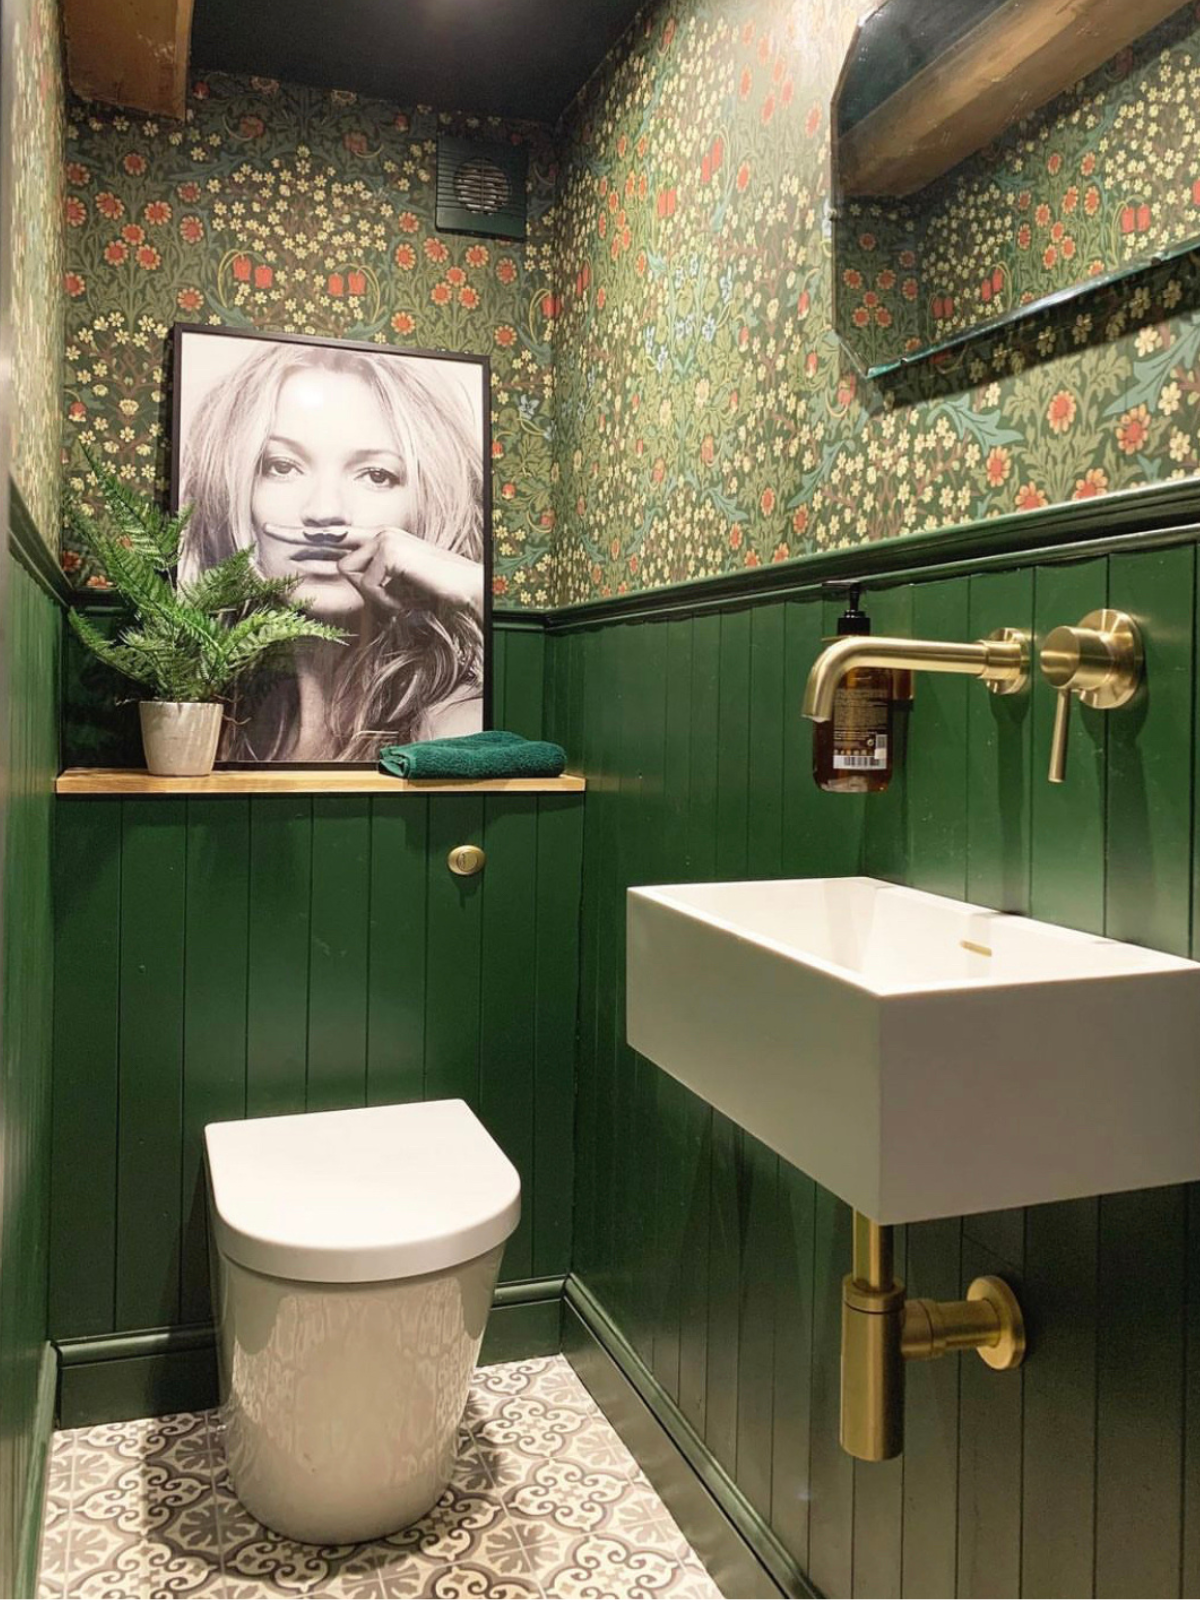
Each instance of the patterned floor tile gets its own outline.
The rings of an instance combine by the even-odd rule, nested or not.
[[[543,1600],[547,1595],[569,1600],[707,1600],[718,1591],[638,1467],[563,1357],[552,1357],[480,1369],[472,1386],[451,1483],[422,1521],[393,1535],[355,1546],[312,1546],[283,1538],[264,1527],[239,1503],[226,1467],[217,1414],[192,1412],[57,1434],[49,1460],[39,1595],[45,1600],[156,1600],[174,1596],[213,1600],[264,1600],[268,1597],[328,1597],[332,1600],[473,1600]]]

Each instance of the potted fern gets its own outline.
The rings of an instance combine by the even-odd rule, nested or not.
[[[76,501],[67,508],[75,532],[134,617],[111,640],[77,609],[70,612],[70,623],[83,644],[110,668],[153,691],[138,707],[147,768],[156,775],[201,776],[212,771],[221,731],[224,700],[237,682],[303,639],[343,640],[343,630],[311,620],[289,597],[297,579],[263,578],[255,567],[253,550],[243,549],[210,567],[189,584],[179,583],[176,569],[190,507],[175,515],[163,512],[150,498],[134,492],[90,453],[86,456],[103,492],[104,517],[96,520]]]

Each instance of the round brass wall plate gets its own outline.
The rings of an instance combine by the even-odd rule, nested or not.
[[[1144,654],[1140,631],[1132,617],[1120,610],[1101,608],[1088,613],[1078,625],[1080,630],[1091,630],[1105,636],[1113,663],[1112,671],[1107,681],[1097,688],[1081,690],[1078,695],[1081,703],[1094,709],[1105,710],[1114,709],[1127,703],[1136,693],[1141,681],[1144,663]]]
[[[1020,648],[1020,675],[1005,679],[985,679],[986,690],[995,695],[1007,695],[1022,692],[1028,687],[1031,638],[1029,633],[1022,629],[1007,626],[995,629],[988,634],[988,640],[1017,644]]]
[[[447,863],[451,872],[458,876],[472,876],[482,871],[486,861],[485,851],[477,845],[470,844],[453,847],[448,854]]]
[[[1026,1336],[1023,1315],[1016,1296],[1008,1284],[998,1277],[985,1276],[974,1279],[967,1291],[967,1301],[986,1301],[994,1308],[999,1321],[999,1338],[995,1344],[977,1346],[977,1353],[984,1362],[995,1370],[1010,1370],[1022,1364],[1026,1351]]]

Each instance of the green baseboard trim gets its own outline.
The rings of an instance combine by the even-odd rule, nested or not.
[[[813,1597],[817,1592],[766,1522],[751,1505],[586,1286],[573,1276],[567,1279],[564,1307],[563,1352],[619,1433],[726,1597],[779,1595]]]
[[[59,1419],[61,1427],[68,1428],[209,1408],[218,1402],[218,1382],[214,1329],[211,1322],[57,1341]],[[498,1285],[481,1352],[481,1364],[523,1359],[560,1352],[563,1278],[559,1276]]]
[[[53,1346],[47,1344],[43,1347],[39,1368],[34,1421],[34,1438],[29,1460],[22,1504],[15,1579],[15,1593],[19,1598],[36,1596],[44,1510],[44,1500],[48,1455],[54,1429],[57,1368]]]

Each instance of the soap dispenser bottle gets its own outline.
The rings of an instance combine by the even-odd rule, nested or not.
[[[893,727],[894,676],[889,668],[859,667],[848,670],[836,691],[833,719],[814,724],[813,771],[816,784],[826,791],[841,793],[868,793],[885,791],[891,778],[894,746]],[[871,618],[859,608],[860,590],[852,587],[847,608],[837,622],[837,636],[871,634]]]

